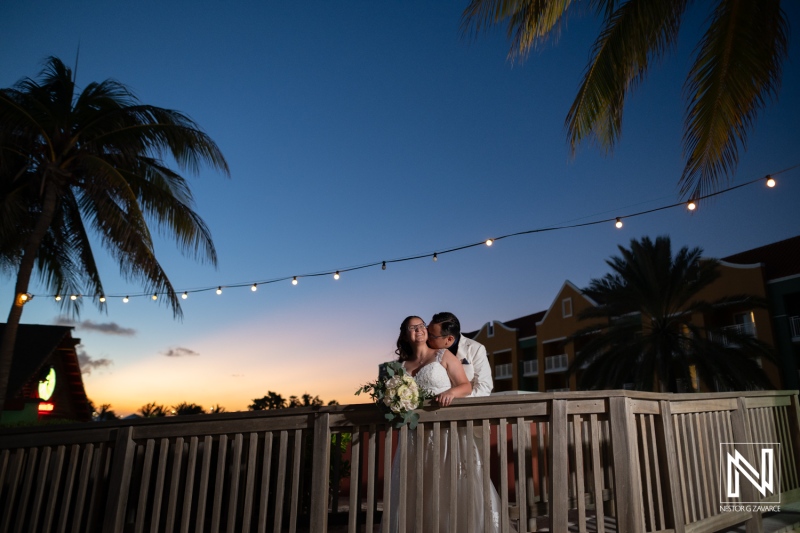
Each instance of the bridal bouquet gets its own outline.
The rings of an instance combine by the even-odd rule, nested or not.
[[[415,380],[403,367],[401,363],[396,361],[381,364],[378,380],[367,384],[358,389],[355,394],[359,395],[363,392],[369,394],[378,406],[387,411],[385,417],[389,422],[393,422],[395,427],[398,428],[407,423],[412,430],[416,427],[420,415],[413,411],[421,406],[424,400],[434,397],[428,391],[419,388]]]

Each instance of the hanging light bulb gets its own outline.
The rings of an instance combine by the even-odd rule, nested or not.
[[[155,301],[159,298],[158,297],[157,293],[154,293],[152,296],[152,300]]]
[[[218,295],[222,294],[222,290],[221,286],[219,286],[216,291],[217,296]]]
[[[615,227],[619,229],[623,227],[623,224],[620,218],[618,217],[616,218]]]
[[[73,294],[70,296],[70,300],[74,301],[77,300],[78,296],[79,295]]]
[[[251,291],[254,292],[258,291],[257,290],[257,285],[255,282],[251,287]]]
[[[493,242],[494,242],[493,239],[487,239],[485,242],[486,245],[488,246],[492,246]]]
[[[433,257],[433,261],[436,262],[438,261],[438,254],[436,253],[434,253]]]
[[[181,298],[185,300],[186,299],[188,298],[188,292],[184,291],[182,295],[181,294]]]
[[[386,263],[384,260],[382,263],[382,270],[386,270],[387,266],[386,268]]]
[[[127,296],[125,296],[122,301],[124,302],[122,303],[128,303],[129,301],[129,297]]]
[[[20,293],[18,296],[18,301],[20,305],[24,305],[27,302],[33,297],[30,293]]]
[[[102,304],[103,303],[107,300],[106,299],[104,295],[100,295],[99,300]]]
[[[295,275],[292,280],[292,284],[295,285],[299,284],[298,283],[297,277]]]
[[[776,183],[775,179],[771,176],[769,175],[767,176],[766,185],[770,188],[771,188],[775,187]]]
[[[696,203],[692,200],[690,200],[687,204],[687,209],[691,211],[694,211],[697,207]]]
[[[62,297],[61,296],[57,294],[55,297],[55,301],[61,301]]]
[[[339,280],[340,278],[340,276],[339,271],[336,271],[333,276],[333,277],[335,280]]]

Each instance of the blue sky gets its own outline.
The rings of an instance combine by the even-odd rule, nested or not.
[[[508,44],[501,29],[470,42],[459,34],[460,15],[467,2],[236,2],[27,2],[10,0],[0,6],[0,86],[8,87],[24,76],[36,77],[46,56],[56,55],[72,66],[79,46],[78,86],[112,77],[128,85],[146,103],[184,111],[218,142],[232,169],[230,180],[205,169],[192,183],[198,211],[210,227],[219,253],[218,269],[183,258],[169,241],[157,241],[158,254],[176,289],[222,286],[333,270],[436,251],[528,229],[614,217],[676,202],[681,169],[682,84],[705,12],[703,5],[694,6],[675,53],[653,72],[627,103],[621,141],[610,158],[585,145],[571,159],[562,128],[598,26],[592,19],[571,19],[558,42],[533,53],[523,63],[507,61]],[[83,377],[90,398],[128,414],[150,400],[169,405],[187,401],[239,410],[271,389],[286,396],[307,392],[348,404],[357,400],[352,391],[375,375],[376,364],[392,358],[398,325],[406,315],[453,311],[470,331],[490,320],[507,320],[547,308],[566,278],[581,287],[606,272],[604,260],[633,238],[669,234],[675,246],[701,246],[708,256],[720,257],[799,234],[800,168],[779,176],[776,190],[754,185],[720,196],[693,214],[678,208],[628,220],[620,231],[611,224],[518,237],[442,256],[346,273],[338,282],[327,276],[263,285],[253,294],[248,287],[193,294],[183,303],[184,321],[174,321],[168,308],[147,298],[110,299],[106,315],[85,305],[74,334],[95,366]],[[800,46],[793,38],[779,99],[761,115],[741,157],[732,186],[800,163],[800,68]],[[117,266],[97,248],[107,294],[136,294],[142,289],[119,278]],[[38,297],[25,307],[23,323],[58,323],[60,308],[51,300]],[[788,1],[784,7],[796,32],[800,26],[800,6]],[[13,282],[0,277],[0,295],[10,304]]]

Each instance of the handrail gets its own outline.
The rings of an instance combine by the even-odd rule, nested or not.
[[[230,413],[0,430],[0,531],[48,529],[48,524],[69,523],[73,530],[115,532],[132,527],[136,530],[247,530],[269,524],[268,530],[280,529],[326,531],[330,520],[340,520],[338,487],[329,487],[331,464],[350,464],[344,515],[351,531],[375,524],[391,483],[392,449],[406,450],[405,437],[387,429],[382,413],[370,403],[259,412]],[[783,463],[782,498],[800,502],[800,411],[797,391],[769,391],[669,394],[617,390],[507,395],[457,400],[446,409],[428,401],[421,410],[417,432],[463,431],[468,427],[485,437],[479,453],[493,471],[491,481],[500,493],[506,527],[513,519],[522,531],[545,527],[566,533],[568,518],[584,523],[614,518],[618,532],[675,531],[712,531],[747,519],[757,531],[761,512],[728,512],[713,504],[718,441],[749,442],[772,438],[781,443],[780,458]],[[333,435],[348,435],[347,460],[331,460]],[[745,457],[754,464],[753,450],[745,450]],[[449,502],[441,502],[441,512],[448,512]],[[413,456],[408,457],[408,470],[414,469]]]

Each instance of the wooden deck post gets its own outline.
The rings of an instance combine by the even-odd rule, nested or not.
[[[130,425],[118,430],[113,452],[113,461],[109,477],[108,492],[102,533],[115,533],[123,531],[128,493],[131,477],[136,446],[133,440],[133,429]]]
[[[310,533],[323,533],[327,531],[330,459],[330,414],[326,412],[316,414],[314,424],[313,463],[310,510]]]
[[[550,438],[550,446],[548,451],[550,470],[549,475],[550,509],[551,531],[558,533],[566,533],[568,529],[568,510],[569,496],[568,492],[569,474],[568,447],[568,417],[566,400],[552,400]]]
[[[644,533],[644,522],[637,436],[634,416],[632,412],[629,399],[625,397],[611,397],[610,402],[610,419],[613,453],[613,465],[615,476],[615,498],[619,533]]]
[[[731,423],[734,441],[738,443],[753,443],[752,433],[749,426],[746,403],[744,398],[738,396],[737,401],[737,409],[731,413]],[[746,533],[763,533],[763,522],[761,513],[753,513],[751,518],[746,521]],[[758,496],[755,488],[749,483],[742,483],[740,489],[743,501],[755,501]],[[756,463],[753,451],[752,445],[748,445],[741,452],[746,461],[752,464]]]
[[[664,449],[662,471],[667,473],[669,488],[669,493],[665,499],[667,514],[672,521],[666,525],[673,527],[675,533],[685,533],[685,518],[683,510],[681,495],[681,484],[677,462],[678,453],[676,445],[670,402],[666,400],[660,400],[660,414],[661,422],[659,435],[664,445]]]

